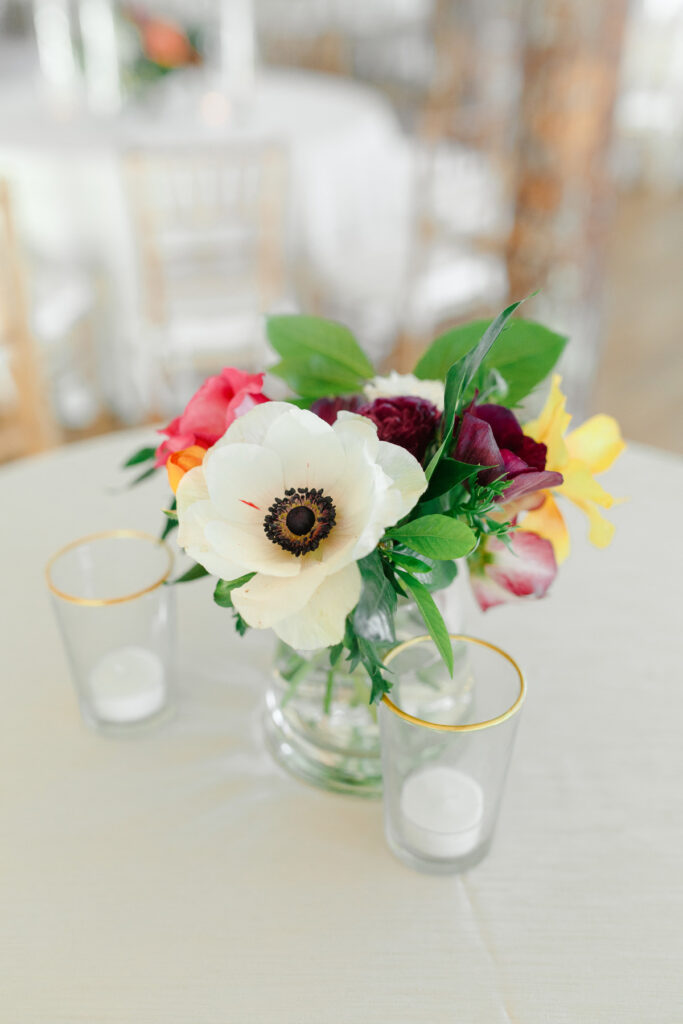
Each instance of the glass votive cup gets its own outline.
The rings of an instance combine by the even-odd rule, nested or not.
[[[46,577],[77,692],[82,717],[89,726],[106,733],[123,734],[164,717],[171,708],[175,598],[173,587],[165,585],[173,568],[173,553],[166,543],[146,533],[126,528],[92,535],[74,541],[53,555],[46,568]]]
[[[385,833],[390,850],[402,861],[417,870],[439,874],[457,873],[473,867],[486,856],[492,841],[509,762],[526,687],[522,671],[508,654],[486,641],[462,635],[450,635],[456,666],[471,677],[471,700],[463,716],[462,707],[434,700],[434,643],[430,636],[415,637],[397,646],[383,660],[393,674],[392,694],[384,696],[379,708],[382,760]],[[441,671],[447,679],[448,671],[441,662]]]

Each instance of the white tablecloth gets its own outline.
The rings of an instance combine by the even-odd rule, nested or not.
[[[194,149],[253,141],[281,144],[287,157],[290,218],[287,271],[294,280],[302,271],[315,281],[316,289],[336,303],[335,315],[362,330],[367,323],[366,346],[390,344],[405,292],[411,234],[413,167],[412,153],[385,98],[370,88],[334,76],[294,71],[264,71],[258,76],[252,100],[242,116],[211,127],[200,116],[202,91],[187,78],[185,86],[170,79],[165,91],[114,119],[92,117],[82,112],[59,118],[51,111],[34,80],[36,72],[0,78],[0,176],[9,177],[22,239],[27,246],[55,261],[69,260],[89,265],[101,276],[108,317],[100,332],[110,341],[103,356],[102,386],[113,407],[123,418],[139,419],[135,380],[129,374],[140,335],[138,266],[121,177],[120,159],[128,149],[174,146]],[[207,79],[206,91],[216,87]]]
[[[233,635],[230,616],[212,606],[207,580],[179,589],[180,705],[176,719],[143,738],[103,739],[82,727],[42,576],[42,566],[52,550],[81,533],[120,525],[155,529],[165,489],[161,480],[128,494],[108,494],[116,465],[140,438],[124,434],[4,468],[0,473],[2,538],[1,675],[0,1018],[10,1024],[263,1024],[442,1024],[681,1024],[683,920],[680,722],[683,715],[680,636],[680,531],[683,467],[675,457],[633,446],[607,479],[611,489],[632,499],[613,511],[618,536],[606,553],[588,548],[579,522],[573,552],[547,601],[471,616],[470,630],[502,643],[527,667],[529,689],[496,840],[489,859],[465,877],[423,877],[395,861],[383,843],[380,804],[324,794],[286,777],[269,759],[260,739],[259,710],[269,640],[254,631],[242,643]]]

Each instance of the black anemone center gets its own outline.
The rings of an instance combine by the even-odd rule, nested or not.
[[[310,532],[316,521],[316,517],[312,509],[306,506],[299,506],[294,508],[287,514],[286,521],[287,528],[296,536],[301,536]]]
[[[286,491],[284,496],[276,499],[270,507],[263,523],[264,531],[270,540],[298,557],[316,549],[319,545],[330,533],[336,522],[336,510],[331,498],[323,494],[322,489],[300,488],[291,488]]]

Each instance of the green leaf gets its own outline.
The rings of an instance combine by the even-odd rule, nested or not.
[[[360,659],[371,681],[370,705],[380,700],[383,694],[388,692],[391,688],[391,682],[385,678],[385,674],[388,670],[383,665],[372,643],[362,637],[358,637],[358,644],[360,655]]]
[[[450,367],[446,374],[444,408],[442,420],[444,434],[442,443],[430,462],[426,470],[426,478],[430,480],[438,464],[450,449],[453,437],[455,422],[468,389],[480,367],[483,360],[500,334],[507,321],[523,299],[508,306],[486,329],[476,346]]]
[[[330,665],[333,669],[338,662],[344,648],[344,643],[340,642],[329,649],[329,657]]]
[[[323,357],[314,357],[305,363],[293,360],[284,360],[269,369],[271,373],[282,378],[296,394],[309,401],[323,397],[344,395],[358,391],[362,383],[362,379]]]
[[[178,526],[178,521],[173,519],[167,519],[161,532],[160,537],[161,540],[165,540]]]
[[[457,564],[453,561],[439,560],[441,561],[435,561],[429,573],[417,575],[417,579],[426,586],[430,592],[436,592],[450,585],[456,577],[458,572]]]
[[[432,501],[438,497],[449,492],[456,486],[476,476],[482,467],[461,462],[446,456],[436,466],[431,476],[428,489],[421,497],[420,503]]]
[[[397,597],[391,584],[386,578],[379,553],[375,550],[357,563],[361,573],[363,585],[360,599],[353,613],[353,626],[357,635],[375,643],[391,643],[395,642],[394,616],[397,604]]]
[[[439,560],[452,560],[467,555],[474,548],[476,541],[475,535],[467,525],[459,520],[447,516],[435,514],[422,517],[387,531],[387,536],[404,544],[420,554]]]
[[[425,586],[417,580],[406,573],[399,571],[399,575],[413,596],[427,628],[451,676],[453,675],[454,663],[453,652],[450,637],[442,616],[431,595]]]
[[[435,339],[421,357],[415,367],[413,372],[419,379],[436,380],[445,380],[446,375],[451,366],[474,348],[491,321],[487,320],[477,320],[455,327]]]
[[[243,637],[249,629],[249,626],[239,613],[235,611],[233,615],[234,623],[235,628],[238,634]]]
[[[123,464],[123,468],[127,468],[141,464],[155,457],[156,448],[152,447],[143,447],[128,458]]]
[[[267,335],[272,348],[285,360],[302,364],[317,355],[324,356],[327,361],[333,362],[357,378],[364,380],[375,375],[374,368],[348,328],[334,321],[308,316],[294,315],[268,316],[267,323]]]
[[[387,557],[394,563],[412,573],[422,573],[429,572],[431,568],[429,564],[412,556],[404,554],[395,550],[391,550],[386,552]]]
[[[237,589],[250,581],[257,574],[252,572],[235,579],[228,581],[221,579],[218,580],[215,588],[213,598],[215,603],[224,608],[233,608],[231,595],[233,590]]]
[[[483,361],[483,369],[498,371],[506,381],[508,389],[505,399],[505,405],[515,405],[538,385],[550,372],[559,358],[567,342],[566,338],[531,320],[517,318],[508,322],[493,348]],[[450,367],[474,348],[478,340],[493,322],[481,319],[453,329],[436,339],[418,362],[414,372],[420,379],[445,379]]]
[[[567,342],[567,338],[531,321],[513,320],[505,330],[485,363],[486,367],[498,371],[506,381],[508,388],[504,404],[511,406],[516,405],[548,376],[560,357]]]
[[[477,345],[453,366],[449,370],[446,376],[444,419],[446,424],[451,424],[460,409],[464,397],[484,359],[501,333],[508,320],[521,303],[521,300],[509,305],[486,329]]]
[[[167,518],[167,522],[165,523],[160,536],[160,540],[165,540],[178,525],[177,506],[175,495],[169,505],[169,509],[162,510],[164,514]]]
[[[140,483],[154,475],[157,471],[157,466],[152,466],[137,476],[132,480],[128,486],[132,487]]]
[[[208,571],[201,564],[196,564],[175,580],[169,581],[173,584],[176,584],[190,582],[209,575]]]

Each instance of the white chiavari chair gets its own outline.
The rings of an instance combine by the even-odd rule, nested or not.
[[[140,331],[135,352],[149,413],[165,413],[178,407],[206,375],[230,364],[252,371],[261,367],[264,354],[263,314],[276,306],[285,296],[284,255],[286,169],[282,151],[273,145],[243,144],[190,150],[142,150],[126,154],[124,174],[140,273],[139,302]]]

